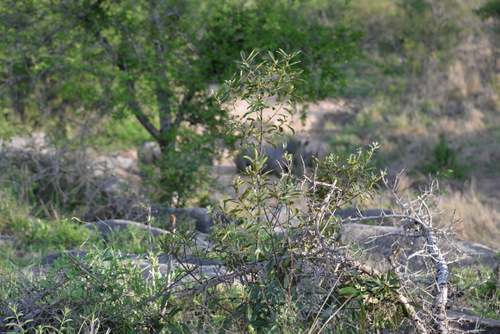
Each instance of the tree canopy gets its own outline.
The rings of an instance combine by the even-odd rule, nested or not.
[[[264,50],[302,50],[301,67],[304,72],[303,79],[308,83],[302,90],[307,101],[335,95],[343,83],[339,65],[358,56],[358,42],[363,35],[342,19],[343,7],[324,3],[320,1],[309,2],[256,0],[251,2],[235,0],[220,0],[205,2],[182,0],[112,1],[108,0],[42,1],[2,1],[0,24],[0,79],[3,88],[0,92],[0,106],[7,117],[40,124],[56,120],[58,132],[66,128],[68,123],[80,121],[89,117],[112,114],[116,119],[132,114],[159,144],[168,166],[172,168],[172,161],[181,161],[190,165],[189,171],[170,168],[170,174],[161,181],[171,189],[177,188],[195,175],[203,158],[212,158],[218,137],[223,138],[226,132],[226,114],[217,107],[207,87],[211,84],[220,84],[238,69],[235,60],[241,51]],[[318,10],[329,7],[332,14],[328,20],[321,16]]]

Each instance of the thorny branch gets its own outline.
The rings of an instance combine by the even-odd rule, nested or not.
[[[439,333],[450,333],[446,311],[446,307],[448,298],[449,272],[447,263],[438,245],[438,239],[432,224],[432,215],[427,202],[434,191],[438,189],[437,179],[432,182],[429,190],[422,195],[418,197],[417,201],[423,209],[422,215],[408,215],[408,213],[420,211],[409,205],[402,202],[400,197],[396,193],[397,188],[389,185],[388,181],[384,176],[383,181],[385,185],[390,191],[398,204],[407,215],[392,215],[397,218],[405,218],[414,228],[408,228],[409,224],[405,224],[405,232],[409,233],[413,230],[418,230],[426,240],[426,246],[424,254],[430,256],[436,268],[436,281],[437,291],[434,296],[433,308],[435,313],[433,319]]]

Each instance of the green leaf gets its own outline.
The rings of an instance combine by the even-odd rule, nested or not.
[[[273,61],[276,61],[274,55],[271,51],[268,51],[269,56],[270,56]]]
[[[350,295],[359,294],[360,291],[357,289],[353,287],[344,287],[340,289],[339,289],[337,293],[340,295]]]

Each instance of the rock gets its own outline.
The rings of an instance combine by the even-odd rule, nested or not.
[[[191,268],[196,271],[191,273],[189,281],[192,281],[203,276],[213,277],[219,274],[227,272],[227,269],[223,268],[220,262],[197,257],[201,250],[210,249],[207,234],[199,233],[197,236],[196,247],[183,254],[184,258],[180,260],[172,258],[172,270],[179,268]],[[107,220],[85,224],[85,227],[91,230],[97,230],[104,239],[107,241],[112,233],[119,233],[129,228],[133,228],[145,233],[151,230],[152,235],[157,236],[170,235],[171,232],[155,227],[148,228],[148,226],[144,224],[132,221],[122,220]],[[73,250],[51,254],[39,259],[31,262],[38,264],[32,268],[32,273],[39,276],[48,272],[56,260],[62,257],[70,256],[76,258],[84,258],[92,251],[86,250]],[[132,263],[140,267],[143,273],[143,277],[146,278],[151,274],[151,266],[147,254],[120,254],[120,257],[125,258]],[[158,259],[158,271],[164,276],[168,270],[168,265],[169,255],[164,255]]]
[[[479,333],[486,334],[500,334],[500,321],[491,319],[482,318],[465,313],[453,310],[447,311],[450,328],[460,330],[466,332],[475,332],[479,330]]]
[[[334,215],[344,220],[351,218],[374,217],[381,217],[379,218],[374,218],[378,225],[393,225],[395,218],[385,217],[393,214],[393,212],[389,210],[379,209],[372,209],[360,210],[354,207],[349,207],[347,208],[337,209]],[[369,219],[363,223],[370,223]]]
[[[352,207],[346,207],[348,208],[337,209],[335,212],[335,216],[337,216],[343,219],[351,218],[370,217],[382,217],[386,215],[390,215],[393,214],[391,210],[375,209],[359,210],[358,208]]]
[[[137,161],[131,157],[123,157],[117,152],[101,156],[100,156],[95,159],[93,163],[93,169],[94,175],[99,176],[105,175],[107,172],[112,171],[116,174],[122,173],[116,171],[123,171],[129,174],[136,175],[140,173]]]
[[[226,219],[224,215],[216,210],[215,215],[215,220],[209,212],[204,208],[195,208],[191,209],[176,209],[178,213],[177,214],[182,218],[187,213],[191,218],[195,220],[195,224],[196,230],[202,233],[210,233],[211,229],[215,223],[226,223]]]
[[[326,157],[327,153],[326,144],[318,140],[307,138],[298,139],[294,138],[290,138],[287,142],[284,150],[281,146],[276,147],[269,146],[264,148],[264,153],[267,158],[265,167],[263,172],[271,172],[275,175],[280,176],[284,169],[287,173],[290,166],[286,166],[286,162],[282,155],[286,152],[291,154],[294,156],[293,161],[293,167],[300,171],[303,166],[302,159],[306,167],[313,167],[313,157],[317,158],[321,161]],[[253,157],[253,152],[243,151],[234,159],[237,167],[237,171],[241,173],[245,172],[246,168],[251,165],[250,161],[243,156],[248,156]]]
[[[0,145],[0,150],[2,150],[2,146],[4,151],[9,152],[26,152],[39,154],[44,155],[52,155],[56,153],[56,150],[51,141],[49,137],[44,133],[39,132],[35,132],[29,135],[12,137],[9,141],[2,141],[2,145]]]
[[[191,257],[179,260],[172,258],[172,271],[178,268],[188,268],[192,270],[190,275],[187,276],[187,281],[192,282],[204,277],[215,277],[219,275],[223,275],[229,273],[228,269],[222,266],[221,262],[209,259],[206,259]],[[151,265],[147,255],[137,255],[129,258],[143,270],[143,277],[148,278],[151,273]],[[170,256],[162,256],[158,262],[158,270],[164,277],[168,272],[168,263]]]
[[[53,265],[56,260],[62,258],[62,257],[71,256],[75,258],[83,258],[91,251],[89,250],[68,250],[70,251],[65,251],[63,252],[50,254],[34,261],[38,263],[42,266],[47,266],[49,267]]]
[[[385,216],[391,215],[393,211],[380,209],[372,209],[362,210],[352,207],[345,208],[336,210],[335,216],[343,220],[348,220],[349,218],[374,217],[379,225],[389,222],[392,219],[389,217],[385,218]],[[307,220],[307,216],[302,216],[301,219],[293,214],[286,205],[280,205],[262,216],[262,221],[273,222],[277,225],[284,226],[288,218],[288,227],[297,227],[301,220],[303,221]],[[281,227],[276,227],[275,231],[283,232]],[[330,215],[328,213],[325,218],[329,219]]]
[[[112,233],[119,233],[124,231],[130,228],[139,230],[141,234],[142,233],[146,234],[150,231],[153,236],[158,237],[158,236],[171,235],[171,232],[167,231],[163,229],[151,226],[150,228],[145,224],[132,221],[124,220],[120,220],[107,220],[96,222],[89,223],[84,226],[90,230],[97,230],[104,240],[108,241]],[[198,233],[196,237],[196,249],[198,250],[209,249],[210,247],[208,241],[208,234],[204,233]],[[187,256],[190,256],[194,254],[188,253]]]
[[[369,256],[375,259],[375,262],[385,261],[386,255],[391,252],[393,244],[399,236],[388,236],[376,239],[372,242],[370,238],[396,232],[400,232],[404,231],[400,228],[385,226],[368,225],[355,223],[346,223],[341,225],[339,233],[338,241],[343,244],[352,243],[364,246],[365,249],[370,249]],[[384,262],[385,266],[389,264]]]
[[[389,268],[389,264],[386,257],[392,252],[392,245],[401,239],[401,235],[404,231],[403,227],[383,226],[379,226],[351,223],[347,223],[340,226],[338,241],[342,243],[353,243],[364,246],[365,249],[369,249],[367,256],[370,261],[379,269],[383,271]],[[457,254],[457,262],[453,265],[466,266],[474,266],[480,264],[493,270],[500,265],[500,261],[498,256],[500,249],[496,249],[475,243],[448,237],[447,241],[440,239],[439,247],[443,253]],[[409,240],[412,243],[407,245],[402,244],[403,247],[407,247],[415,250],[422,249],[426,246],[422,237]],[[461,254],[465,257],[459,258]],[[378,236],[380,238],[373,238]]]
[[[141,162],[145,165],[152,165],[156,162],[160,161],[162,157],[161,152],[160,145],[156,142],[146,142],[139,148],[138,155]]]
[[[184,282],[192,282],[203,277],[214,277],[218,275],[222,275],[228,273],[228,269],[222,266],[220,261],[191,257],[187,257],[179,260],[172,257],[172,264],[171,271],[175,270],[179,268],[188,268],[193,270]],[[36,276],[46,275],[54,264],[56,260],[67,257],[72,257],[76,259],[84,259],[89,253],[97,251],[83,250],[73,250],[64,252],[51,254],[35,261],[40,264],[32,267],[31,273]],[[148,254],[133,254],[119,253],[120,257],[130,264],[138,266],[142,272],[143,278],[147,279],[152,274],[151,265]],[[163,276],[168,273],[168,263],[170,256],[164,255],[158,259],[157,271]]]
[[[250,161],[245,158],[244,158],[247,154],[248,156],[248,151],[244,151],[242,152],[236,156],[234,160],[236,165],[237,170],[239,173],[243,173],[245,172],[247,167],[250,166]]]
[[[226,224],[227,220],[223,214],[215,210],[215,220],[212,216],[205,208],[170,208],[154,206],[151,209],[152,218],[153,216],[156,222],[164,223],[171,222],[171,216],[174,215],[178,224],[183,224],[186,226],[193,225],[193,228],[202,233],[210,233],[213,226],[218,223]],[[147,213],[138,216],[140,220],[147,220]]]
[[[122,213],[126,213],[131,208],[123,205],[123,197],[133,200],[137,200],[138,195],[138,188],[136,183],[128,181],[140,181],[140,171],[137,160],[132,157],[126,157],[117,152],[99,156],[94,160],[89,160],[90,170],[93,175],[99,179],[98,185],[100,194],[104,196],[111,202],[120,203],[119,206]],[[118,215],[106,215],[107,218],[119,216],[124,217],[117,212]],[[129,218],[131,217],[128,214],[124,215]],[[95,217],[103,217],[97,214]],[[131,195],[136,197],[129,198]],[[112,206],[107,207],[112,208]]]
[[[89,223],[84,226],[91,230],[97,229],[103,237],[107,238],[111,233],[120,232],[130,228],[135,228],[145,232],[151,231],[152,235],[156,236],[163,235],[171,233],[162,229],[151,226],[150,230],[146,224],[144,224],[127,220],[121,220],[118,219],[114,220],[107,220]]]
[[[405,239],[393,233],[403,233],[404,229],[400,227],[386,226],[376,226],[352,223],[344,224],[340,227],[338,242],[364,246],[367,251],[363,257],[370,265],[382,271],[386,271],[390,266],[388,259],[392,254],[393,244],[402,246],[406,254],[401,260],[408,261],[407,256],[425,248],[426,244],[423,238],[409,238]],[[453,238],[439,238],[439,248],[443,254],[447,254],[447,258],[454,261],[449,264],[449,269],[460,268],[478,269],[484,267],[494,271],[498,270],[500,263],[499,253],[500,249],[496,249],[475,243]],[[482,333],[500,333],[500,321],[482,318],[451,310],[447,310],[450,328],[467,332],[480,329]],[[422,258],[414,257],[408,265],[413,270],[428,270]],[[378,235],[380,238],[372,239]],[[455,260],[449,256],[455,256]]]

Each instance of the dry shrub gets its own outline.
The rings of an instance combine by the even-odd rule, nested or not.
[[[66,147],[59,148],[53,146],[49,149],[42,149],[38,147],[18,148],[4,148],[0,153],[0,183],[4,191],[8,191],[13,194],[21,201],[28,204],[30,208],[30,214],[51,218],[56,218],[60,215],[67,215],[76,216],[89,220],[94,219],[131,218],[132,208],[141,202],[140,189],[135,185],[118,176],[108,165],[97,163],[87,155],[85,148],[70,149]]]

